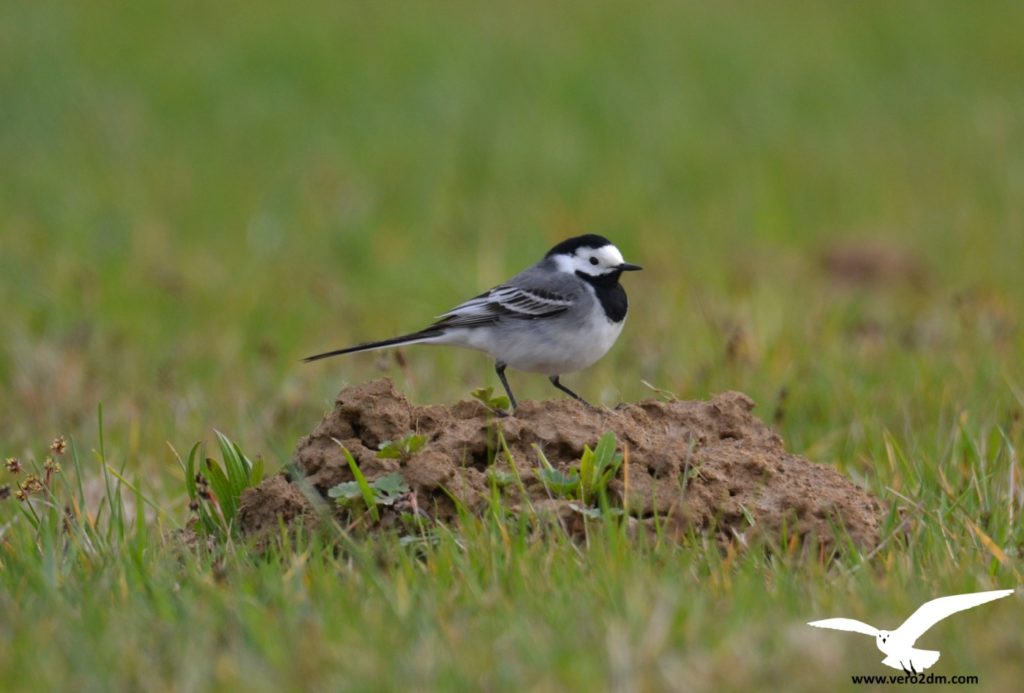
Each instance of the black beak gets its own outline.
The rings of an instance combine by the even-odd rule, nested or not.
[[[638,271],[644,269],[640,266],[635,264],[625,262],[617,266],[617,269],[621,271]]]

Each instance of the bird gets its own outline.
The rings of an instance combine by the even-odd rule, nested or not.
[[[306,357],[304,361],[309,362],[340,355],[417,344],[453,345],[482,351],[494,359],[496,372],[514,412],[518,404],[505,374],[506,368],[547,375],[552,385],[573,398],[587,404],[583,398],[559,381],[562,375],[586,369],[606,354],[622,331],[628,308],[627,294],[619,280],[623,273],[641,270],[641,266],[624,261],[621,251],[605,237],[595,234],[585,234],[566,239],[552,247],[540,261],[504,282],[466,301],[437,317],[431,325],[417,331],[383,340],[363,343]]]
[[[878,649],[887,656],[881,663],[896,669],[900,669],[909,674],[916,674],[934,665],[940,657],[940,651],[918,649],[914,647],[915,641],[937,623],[953,614],[1014,594],[1014,589],[1005,589],[940,597],[924,603],[894,631],[880,630],[870,625],[854,619],[834,618],[809,622],[809,626],[861,633],[875,638]]]

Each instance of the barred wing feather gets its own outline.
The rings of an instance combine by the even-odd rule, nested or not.
[[[455,308],[440,316],[434,326],[447,328],[460,327],[470,327],[493,323],[502,318],[523,319],[532,319],[552,317],[567,310],[573,303],[573,298],[551,291],[532,288],[528,289],[514,286],[502,285],[461,304]]]

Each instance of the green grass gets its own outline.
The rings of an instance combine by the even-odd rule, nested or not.
[[[1024,386],[1024,206],[1022,6],[1013,2],[799,3],[519,3],[485,9],[466,3],[273,3],[14,2],[0,6],[0,455],[42,461],[50,438],[65,433],[82,470],[63,457],[61,503],[77,496],[84,536],[62,534],[59,507],[31,519],[13,499],[0,503],[0,674],[6,688],[181,689],[452,686],[556,689],[564,686],[717,688],[849,686],[849,673],[881,671],[879,652],[856,636],[812,631],[804,621],[839,614],[880,623],[940,594],[1016,585],[1020,581]],[[389,374],[417,402],[451,402],[497,381],[486,358],[470,352],[409,348],[403,361],[368,354],[304,366],[301,356],[409,329],[534,261],[555,241],[582,230],[607,235],[647,271],[626,278],[632,306],[620,344],[599,365],[565,382],[588,399],[609,403],[651,396],[642,379],[690,399],[733,388],[751,394],[794,451],[839,468],[906,513],[886,525],[890,541],[868,560],[854,556],[827,570],[809,556],[723,555],[702,544],[637,546],[599,530],[579,550],[557,535],[532,541],[507,528],[471,523],[426,549],[401,546],[396,537],[356,544],[338,556],[316,541],[262,560],[239,544],[197,558],[166,537],[187,518],[188,493],[173,453],[222,430],[273,473],[345,384]],[[944,651],[936,672],[979,674],[984,689],[1005,689],[1023,676],[1019,597],[940,625],[926,643]],[[818,258],[838,240],[874,238],[914,258],[920,278],[847,287],[823,270]],[[520,398],[557,397],[543,377],[509,373]]]

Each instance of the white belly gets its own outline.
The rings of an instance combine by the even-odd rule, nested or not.
[[[459,335],[451,334],[444,342],[473,348],[490,354],[495,360],[521,371],[540,373],[551,376],[570,373],[585,369],[603,357],[613,345],[622,331],[624,320],[617,323],[609,321],[596,301],[591,320],[569,321],[561,319],[530,321],[500,325],[492,329],[477,329],[459,330]]]

